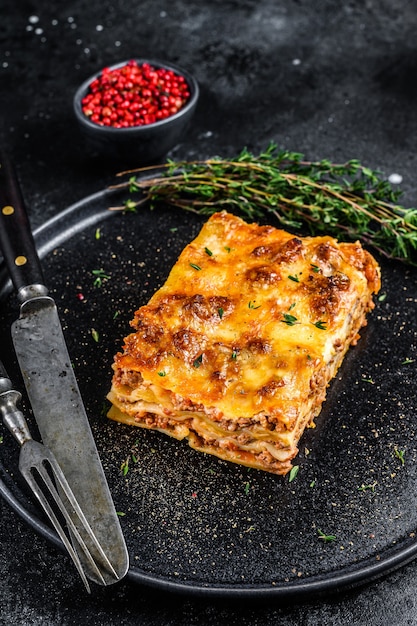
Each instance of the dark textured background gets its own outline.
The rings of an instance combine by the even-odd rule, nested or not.
[[[110,183],[117,167],[89,155],[78,135],[71,111],[71,97],[78,84],[102,66],[131,57],[156,57],[180,64],[196,75],[201,89],[201,101],[185,141],[169,154],[173,158],[202,158],[218,154],[230,157],[245,146],[257,153],[273,140],[285,148],[302,152],[310,158],[328,158],[339,161],[355,157],[388,175],[396,173],[403,177],[404,204],[415,205],[415,148],[417,132],[417,51],[415,40],[417,13],[414,2],[361,0],[350,2],[267,1],[263,0],[197,2],[118,0],[53,2],[49,1],[3,0],[0,27],[0,136],[15,161],[34,228],[74,202]],[[167,625],[238,624],[326,625],[335,624],[417,624],[416,564],[411,564],[375,583],[349,593],[287,606],[270,601],[255,606],[174,597],[124,582],[110,589],[95,589],[92,597],[86,597],[66,558],[26,526],[5,503],[0,504],[0,577],[1,583],[0,624],[65,625],[74,623]]]

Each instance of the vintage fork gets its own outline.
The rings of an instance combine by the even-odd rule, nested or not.
[[[19,469],[50,520],[73,561],[89,594],[90,588],[87,577],[78,554],[80,550],[92,572],[103,585],[107,584],[99,568],[110,574],[115,580],[119,578],[96,538],[52,452],[44,445],[32,439],[26,420],[18,405],[22,395],[14,389],[2,362],[0,360],[0,412],[3,422],[20,445]],[[64,524],[60,522],[57,516],[60,516],[67,526],[67,536]]]

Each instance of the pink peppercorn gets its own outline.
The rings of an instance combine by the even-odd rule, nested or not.
[[[181,109],[190,97],[190,92],[185,78],[171,70],[162,68],[155,68],[146,62],[140,65],[133,60],[118,69],[104,68],[99,76],[90,83],[88,92],[81,102],[83,113],[93,122],[100,125],[122,128],[151,124],[175,114]]]

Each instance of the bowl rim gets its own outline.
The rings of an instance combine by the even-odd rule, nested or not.
[[[154,59],[132,57],[128,59],[104,66],[99,70],[83,81],[76,91],[73,98],[73,107],[77,120],[87,128],[95,132],[111,134],[130,134],[143,132],[159,128],[170,123],[174,122],[188,113],[196,104],[199,97],[199,86],[195,77],[188,71],[173,63],[154,58]],[[83,112],[81,106],[81,100],[87,92],[91,82],[100,76],[105,68],[112,70],[117,69],[126,65],[131,61],[135,61],[139,65],[148,64],[158,69],[161,68],[171,70],[185,78],[190,90],[190,97],[183,107],[176,113],[166,118],[148,124],[118,128],[111,126],[100,125],[91,121]]]

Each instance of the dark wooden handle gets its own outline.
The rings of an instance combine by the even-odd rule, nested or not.
[[[0,152],[0,248],[15,288],[18,293],[22,288],[35,284],[44,284],[43,274],[39,258],[36,249],[29,221],[18,181],[12,164],[6,155]]]

